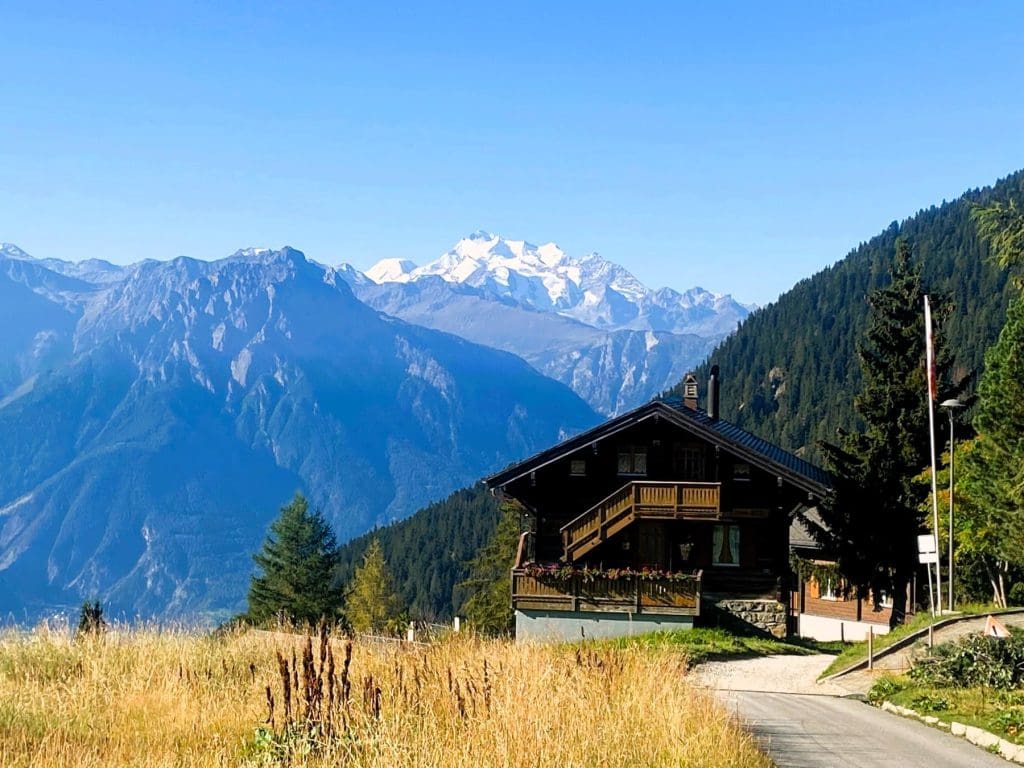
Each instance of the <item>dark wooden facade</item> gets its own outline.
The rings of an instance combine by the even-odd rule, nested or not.
[[[519,501],[526,512],[526,532],[513,578],[513,605],[518,609],[653,612],[699,615],[702,601],[736,598],[770,599],[789,604],[789,529],[792,512],[825,491],[824,473],[724,422],[683,403],[655,401],[487,479],[490,486]],[[543,578],[544,571],[561,573],[562,579]],[[574,569],[589,575],[567,578]]]

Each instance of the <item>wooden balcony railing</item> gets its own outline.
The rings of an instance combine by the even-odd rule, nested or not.
[[[721,514],[721,487],[719,483],[633,481],[625,485],[571,521],[561,528],[564,554],[563,559],[571,563],[637,519],[718,519]]]
[[[512,602],[516,609],[685,615],[699,615],[702,579],[702,572],[661,578],[650,578],[639,576],[621,576],[616,578],[590,575],[573,575],[566,578],[556,578],[528,573],[526,569],[515,569],[512,573]]]

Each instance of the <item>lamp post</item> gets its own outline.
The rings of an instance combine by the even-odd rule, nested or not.
[[[954,398],[943,401],[939,406],[946,409],[949,415],[950,433],[949,495],[949,519],[948,542],[948,601],[949,611],[953,612],[954,604],[953,588],[954,580],[954,564],[953,560],[954,550],[953,538],[954,532],[954,410],[963,407],[963,403]]]

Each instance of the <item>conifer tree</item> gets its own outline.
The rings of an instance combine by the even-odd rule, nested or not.
[[[1005,575],[1010,564],[1024,564],[1024,299],[1015,295],[1009,304],[1006,321],[997,342],[986,351],[984,372],[980,381],[974,426],[978,435],[972,450],[965,455],[963,478],[965,493],[972,503],[962,508],[968,522],[999,531],[999,535],[988,538],[986,551],[989,575],[997,602],[1006,603]],[[989,242],[992,255],[1001,266],[1012,269],[1024,265],[1024,213],[1011,201],[972,209],[972,216],[980,235]]]
[[[971,207],[971,218],[981,238],[988,242],[991,254],[997,264],[1005,269],[1014,269],[1024,265],[1024,211],[1019,207],[1014,199],[1010,198],[1007,202],[995,201],[987,205],[976,205]],[[1019,277],[1015,281],[1018,288],[1022,287]]]
[[[520,533],[520,509],[516,504],[506,503],[502,506],[497,528],[488,542],[471,562],[469,576],[459,586],[468,592],[468,597],[463,605],[468,623],[479,631],[496,635],[507,634],[512,631],[513,619],[510,592],[510,576]]]
[[[304,497],[298,492],[292,501],[282,508],[259,552],[253,557],[261,572],[251,579],[246,618],[254,622],[265,622],[278,617],[299,624],[338,619],[342,602],[342,589],[335,585],[333,576],[338,562],[338,549],[333,531],[319,511],[311,512]]]
[[[924,529],[924,517],[920,510],[922,491],[913,479],[930,461],[927,380],[924,359],[923,289],[919,269],[912,264],[909,245],[902,239],[897,242],[890,283],[870,295],[871,314],[868,328],[858,347],[863,384],[853,404],[865,427],[860,433],[842,433],[840,444],[820,444],[835,480],[836,494],[820,510],[824,526],[811,526],[817,538],[835,556],[841,573],[858,595],[865,596],[870,588],[876,598],[884,592],[893,596],[892,624],[901,623],[905,612],[906,589],[917,565],[916,536]],[[939,380],[943,382],[950,360],[937,337],[936,364]],[[948,314],[948,300],[932,296],[933,315],[940,321]]]
[[[379,539],[374,537],[363,556],[363,564],[355,569],[346,601],[346,616],[351,626],[355,631],[376,633],[396,630],[402,622],[401,608],[395,590],[391,573],[387,566]]]

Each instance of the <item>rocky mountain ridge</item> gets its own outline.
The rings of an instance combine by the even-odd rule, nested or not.
[[[0,578],[15,587],[0,596],[0,612],[23,618],[89,598],[102,598],[113,610],[163,616],[224,615],[241,607],[253,553],[281,504],[300,488],[323,510],[343,539],[399,518],[487,473],[596,422],[599,417],[572,393],[514,356],[380,314],[357,300],[337,273],[309,261],[295,249],[242,251],[213,263],[184,258],[122,267],[37,260],[6,245],[0,256],[0,513]]]

